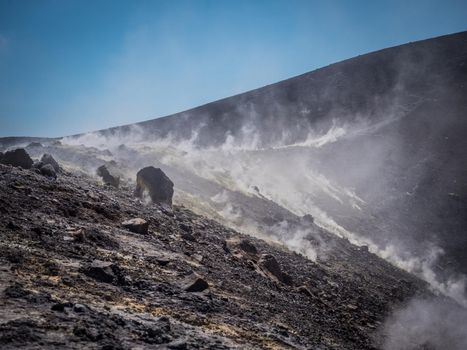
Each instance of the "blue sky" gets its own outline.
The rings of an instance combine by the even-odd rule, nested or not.
[[[74,0],[0,0],[0,136],[61,136],[150,119],[181,111],[218,99],[276,82],[353,56],[412,41],[467,30],[467,1],[330,0],[324,1],[276,0],[259,1],[223,0],[162,1]]]

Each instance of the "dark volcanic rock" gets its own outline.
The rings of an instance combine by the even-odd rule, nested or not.
[[[88,308],[86,305],[80,304],[75,304],[73,307],[73,311],[77,313],[83,313],[87,312]]]
[[[292,278],[287,274],[283,272],[279,264],[274,256],[270,254],[263,254],[258,262],[258,264],[263,270],[268,272],[275,277],[281,282],[288,285],[292,285],[293,283]]]
[[[181,234],[181,238],[187,241],[195,242],[196,241],[196,237],[191,233],[187,232],[182,232]]]
[[[148,232],[149,223],[145,220],[141,218],[135,218],[122,222],[122,226],[126,228],[130,231],[136,233],[145,234],[149,233]]]
[[[98,176],[102,177],[103,182],[108,185],[110,185],[117,188],[119,187],[120,178],[111,174],[105,165],[103,165],[98,168],[96,172]]]
[[[37,169],[38,173],[40,173],[40,169],[44,164],[40,161],[36,161],[34,162],[32,167],[36,169]]]
[[[0,324],[0,346],[1,346],[14,343],[19,344],[23,344],[40,340],[40,335],[37,329],[37,322],[22,318]]]
[[[107,249],[115,249],[119,248],[119,244],[116,240],[112,235],[99,230],[93,229],[89,229],[84,232],[84,230],[78,230],[74,232],[71,232],[75,241],[80,243],[82,242],[96,245],[96,246]]]
[[[209,285],[207,281],[200,277],[196,277],[194,281],[192,281],[188,282],[186,286],[184,288],[185,291],[190,292],[201,292],[209,288]]]
[[[239,242],[239,247],[244,251],[247,253],[252,254],[257,254],[257,249],[249,240],[245,239],[244,239]]]
[[[11,151],[7,151],[1,158],[1,163],[3,164],[10,165],[18,167],[21,167],[25,169],[29,169],[33,166],[33,162],[29,155],[24,149],[20,148]]]
[[[10,298],[23,298],[29,295],[31,293],[30,292],[24,289],[23,286],[17,283],[14,284],[8,287],[4,290],[4,295]]]
[[[50,154],[46,153],[41,157],[40,162],[45,165],[49,164],[52,166],[56,173],[58,173],[62,170],[61,169],[58,163]]]
[[[92,278],[100,282],[108,283],[112,283],[117,277],[114,271],[114,264],[112,263],[98,260],[94,260],[90,265],[85,267],[82,269],[83,273]]]
[[[174,184],[165,174],[160,168],[155,168],[151,166],[141,169],[137,174],[137,184],[135,194],[138,197],[142,197],[145,190],[147,190],[151,199],[155,203],[161,203],[165,204],[172,205],[172,199],[174,191],[173,188]]]
[[[45,164],[40,167],[40,171],[42,175],[53,178],[56,178],[57,176],[56,172],[54,168],[51,164]]]
[[[67,308],[69,308],[73,307],[73,304],[69,302],[64,302],[66,303],[57,303],[53,305],[52,304],[51,310],[60,312],[64,312]]]
[[[314,223],[314,217],[310,214],[305,214],[300,218],[300,222],[305,225],[310,225]]]

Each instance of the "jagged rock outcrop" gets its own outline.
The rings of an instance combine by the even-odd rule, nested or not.
[[[29,169],[33,166],[33,161],[27,152],[22,148],[19,148],[14,150],[8,151],[4,153],[0,160],[2,164],[15,166],[17,167],[21,167],[25,169]]]
[[[53,178],[57,178],[57,174],[62,172],[62,170],[60,166],[56,160],[54,159],[52,155],[45,153],[47,154],[43,154],[40,160],[35,162],[33,166],[36,170],[36,172],[48,177]]]
[[[147,191],[153,203],[160,203],[165,204],[172,205],[172,199],[174,191],[173,188],[174,184],[173,183],[160,168],[154,168],[153,166],[149,166],[142,169],[138,171],[137,175],[135,195],[141,198],[146,190]]]
[[[105,165],[101,165],[96,171],[97,175],[101,177],[104,183],[104,184],[113,186],[113,187],[117,188],[119,187],[120,179],[118,176],[115,176],[111,174]]]
[[[44,165],[51,165],[56,173],[62,172],[60,166],[56,160],[55,160],[51,154],[46,153],[41,157],[40,162]]]

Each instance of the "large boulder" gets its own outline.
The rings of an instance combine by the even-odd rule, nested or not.
[[[146,190],[147,191],[152,201],[152,202],[165,204],[172,205],[172,199],[174,191],[173,188],[174,184],[165,174],[160,168],[154,168],[153,166],[149,166],[142,169],[137,173],[137,183],[135,193],[136,196],[141,198]]]
[[[33,162],[28,153],[22,148],[19,148],[14,150],[8,151],[4,153],[0,160],[1,163],[6,165],[10,165],[18,167],[21,167],[25,169],[29,169],[33,166]]]
[[[101,165],[96,171],[97,175],[101,177],[105,185],[110,185],[117,188],[119,187],[119,184],[120,178],[111,174],[105,165]]]
[[[58,173],[62,170],[61,169],[58,163],[50,154],[46,153],[44,153],[40,161],[43,165],[48,165],[48,164],[52,166],[56,173]]]

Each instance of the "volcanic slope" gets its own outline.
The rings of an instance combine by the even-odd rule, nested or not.
[[[438,281],[452,273],[466,272],[467,184],[466,139],[467,32],[390,48],[351,59],[294,78],[161,119],[60,139],[1,138],[0,150],[26,145],[28,153],[36,159],[49,152],[70,172],[58,176],[56,183],[33,172],[2,166],[0,200],[2,319],[0,331],[1,348],[81,347],[112,348],[137,346],[183,348],[206,347],[363,349],[377,347],[383,336],[376,329],[392,308],[415,294],[427,292],[425,284],[340,237],[369,237],[374,244],[369,251],[391,252],[397,262],[401,252],[416,272],[436,272]],[[175,209],[171,211],[132,198],[135,171],[147,165],[160,166],[175,183]],[[123,187],[119,190],[103,187],[90,175],[102,164],[121,172]],[[149,221],[149,235],[129,233],[119,223],[139,216]],[[287,243],[289,248],[307,255],[311,261],[281,246],[239,234],[232,229]],[[429,259],[435,246],[446,252],[441,263]],[[202,292],[187,292],[197,273],[195,289],[210,286]],[[213,218],[231,227],[227,228],[199,214]]]
[[[190,164],[189,157],[164,157],[180,167],[203,177],[209,176],[224,185],[241,182],[257,186],[263,195],[299,215],[310,212],[321,222],[328,216],[345,229],[371,239],[383,249],[390,245],[397,246],[398,250],[423,259],[437,246],[446,253],[443,269],[467,273],[467,234],[467,136],[467,31],[394,47],[356,57],[274,84],[170,116],[140,123],[101,131],[102,140],[138,140],[147,142],[164,140],[182,149],[188,143],[204,152]],[[96,138],[80,135],[67,140],[92,145]],[[208,158],[213,148],[222,151],[218,157]],[[292,199],[290,194],[300,194]],[[235,190],[242,189],[237,183]]]
[[[152,348],[183,349],[261,348],[280,349],[375,349],[382,340],[376,331],[392,308],[418,294],[429,294],[425,283],[370,253],[317,227],[310,221],[304,223],[331,246],[326,255],[313,262],[277,243],[268,242],[244,235],[207,218],[195,214],[182,206],[174,206],[173,210],[154,204],[147,204],[133,197],[133,184],[125,184],[119,189],[102,185],[86,175],[64,172],[55,180],[42,176],[34,171],[0,165],[0,348],[5,349],[71,348],[108,349]],[[131,233],[120,222],[137,217],[147,220],[150,226],[147,234]]]

